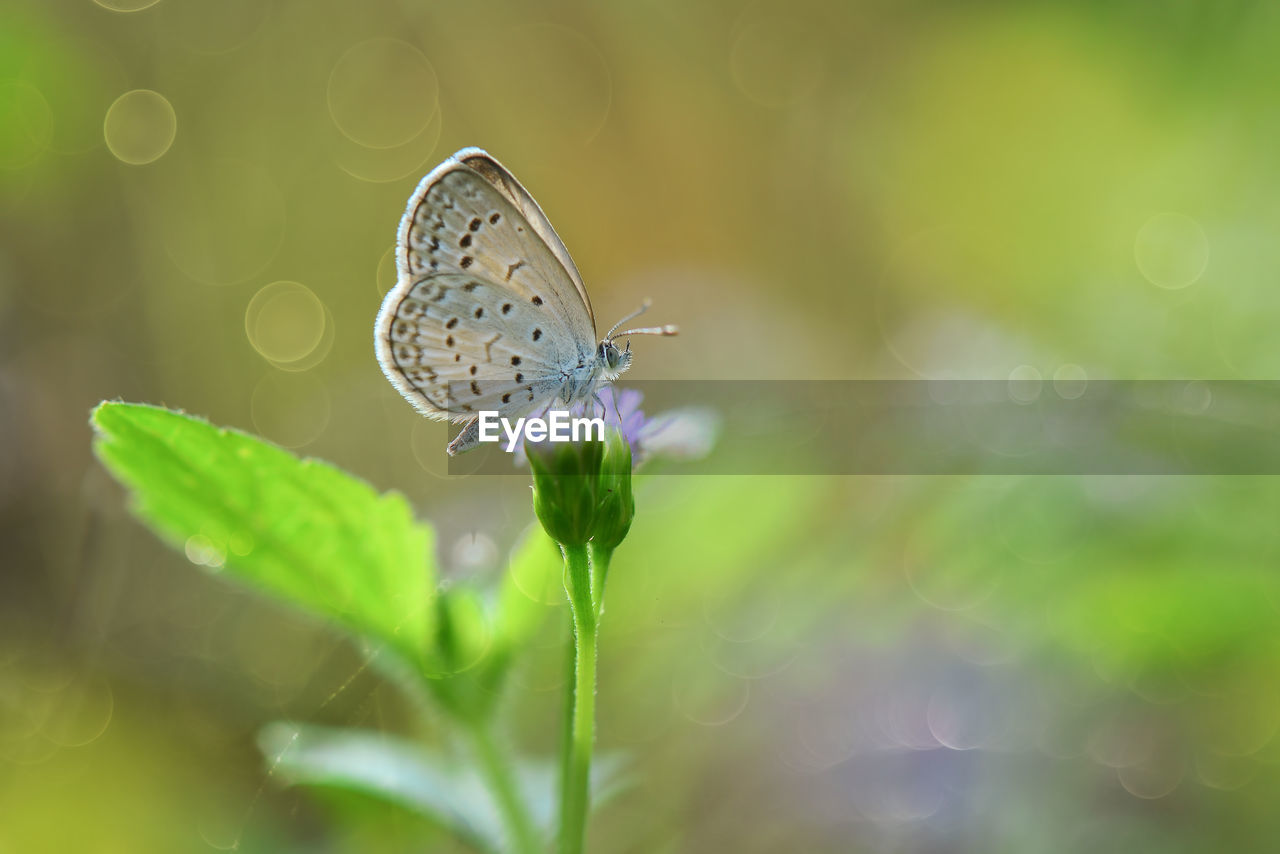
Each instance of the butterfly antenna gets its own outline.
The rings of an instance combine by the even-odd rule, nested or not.
[[[640,328],[623,331],[617,337],[626,337],[632,335],[648,335],[673,336],[678,334],[678,327],[674,325],[669,324],[664,326]]]
[[[639,308],[623,318],[614,325],[604,337],[604,340],[612,340],[613,334],[619,327],[642,314],[651,306],[652,302],[650,299],[646,298],[643,303]]]

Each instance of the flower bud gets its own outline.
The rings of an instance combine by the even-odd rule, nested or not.
[[[526,451],[533,478],[534,510],[542,526],[553,539],[564,546],[584,546],[592,536],[596,510],[600,465],[604,452],[604,443],[595,441],[568,443],[542,444],[526,443]]]
[[[562,546],[581,547],[592,541],[602,548],[613,549],[621,542],[629,529],[634,512],[634,501],[631,490],[631,452],[625,437],[615,430],[607,430],[605,441],[540,444],[526,443],[526,450],[533,479],[535,513],[547,533]]]
[[[599,497],[593,533],[592,542],[597,549],[612,551],[622,542],[628,532],[635,513],[635,505],[631,487],[632,454],[629,443],[621,433],[612,430],[607,433],[599,480]]]

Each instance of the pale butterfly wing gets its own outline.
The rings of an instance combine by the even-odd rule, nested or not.
[[[563,383],[565,373],[594,357],[594,319],[577,269],[536,202],[502,166],[479,149],[464,149],[431,172],[418,186],[401,221],[397,247],[398,282],[384,299],[375,330],[379,362],[388,378],[419,411],[431,418],[465,421],[482,408],[512,415],[545,406]]]
[[[579,272],[568,251],[538,204],[513,175],[483,150],[476,148],[465,148],[452,157],[475,171],[506,197],[522,214],[544,243],[554,254],[573,285],[586,309],[594,337],[594,315],[589,297]]]
[[[422,277],[385,309],[390,326],[379,334],[380,362],[401,391],[427,416],[465,421],[481,410],[496,410],[505,413],[530,412],[546,403],[563,383],[562,364],[578,357],[565,327],[508,287],[473,276],[448,273]]]
[[[411,197],[400,225],[397,243],[397,267],[401,283],[432,273],[459,272],[480,276],[511,287],[531,298],[537,295],[550,310],[558,312],[589,345],[595,344],[594,318],[585,288],[570,255],[536,202],[504,167],[480,149],[466,148],[452,156],[425,177]]]

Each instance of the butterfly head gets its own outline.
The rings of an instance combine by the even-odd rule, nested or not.
[[[632,358],[629,341],[625,350],[621,349],[610,339],[606,338],[600,342],[597,351],[597,357],[603,378],[607,382],[611,382],[617,378],[630,367]]]
[[[616,338],[623,338],[632,335],[654,335],[667,336],[676,335],[678,331],[676,327],[671,325],[633,329],[614,334],[622,324],[645,312],[652,304],[646,299],[640,308],[620,321],[612,327],[598,346],[597,355],[603,378],[607,382],[613,381],[630,367],[632,358],[629,339],[625,349],[619,349],[614,342]]]

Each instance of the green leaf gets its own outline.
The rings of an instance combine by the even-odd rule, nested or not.
[[[559,547],[539,524],[530,525],[512,551],[508,571],[504,574],[499,596],[496,629],[499,646],[515,656],[536,635],[547,615],[566,604],[563,582],[564,560]]]
[[[490,852],[507,852],[500,810],[484,778],[467,756],[446,755],[394,736],[372,732],[277,722],[262,729],[258,742],[272,772],[292,783],[329,786],[362,792],[399,805],[438,822],[474,846]],[[523,761],[515,763],[521,791],[532,812],[535,821],[549,838],[554,817],[557,767],[548,761]],[[592,770],[593,808],[606,802],[627,786],[622,755],[599,756]]]
[[[428,674],[435,677],[429,686],[436,699],[459,720],[475,722],[491,717],[504,680],[514,660],[520,656],[554,607],[566,604],[561,578],[563,561],[558,545],[535,523],[514,548],[494,604],[490,598],[463,584],[442,591],[437,600],[437,624],[435,642],[428,659]]]
[[[92,412],[96,455],[131,492],[134,512],[161,537],[186,553],[190,560],[272,596],[328,618],[359,635],[386,645],[422,673],[433,624],[434,579],[431,530],[415,521],[405,499],[397,493],[378,494],[368,484],[324,462],[301,459],[269,443],[237,431],[217,428],[200,419],[149,405],[104,402]]]
[[[429,654],[430,676],[441,678],[462,674],[481,664],[492,650],[492,632],[484,602],[479,592],[466,585],[460,584],[441,593],[437,601],[437,624],[435,642]]]
[[[387,800],[425,816],[452,830],[457,836],[486,851],[503,851],[502,815],[481,779],[461,762],[390,735],[312,726],[299,726],[281,722],[263,728],[258,742],[272,772],[295,784],[327,785],[358,791]]]

